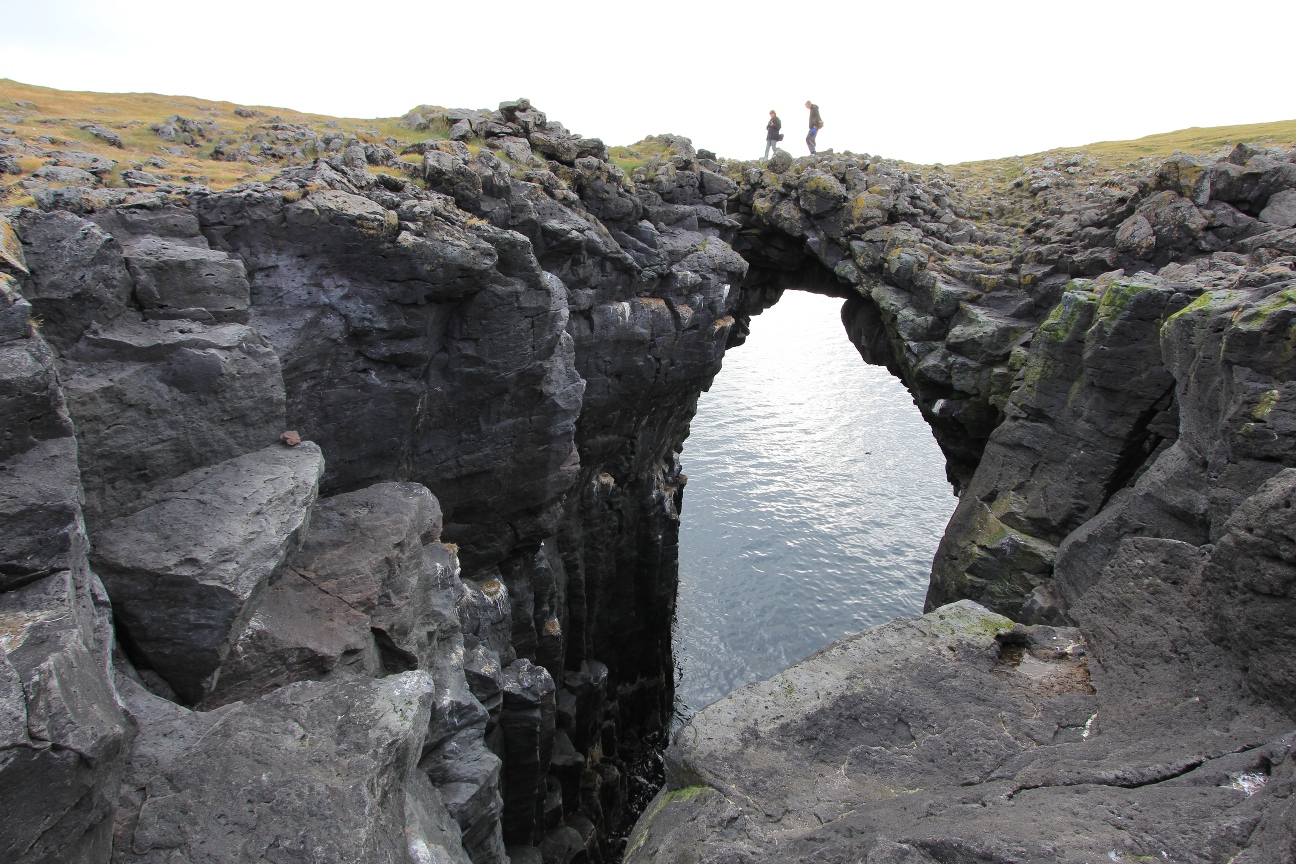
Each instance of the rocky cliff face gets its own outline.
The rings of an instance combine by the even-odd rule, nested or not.
[[[885,834],[866,854],[947,862],[1018,823],[978,803],[1090,787],[1141,789],[1104,803],[1113,825],[1140,812],[1139,845],[1093,831],[1077,849],[1134,854],[1152,847],[1153,826],[1190,800],[1215,860],[1291,839],[1289,810],[1290,653],[1285,403],[1293,277],[1289,154],[1245,149],[1205,164],[1182,156],[1148,177],[1036,168],[1002,187],[859,155],[723,164],[668,135],[627,176],[599,141],[573,136],[522,99],[492,112],[455,112],[450,136],[403,145],[419,163],[351,147],[224,191],[142,182],[133,190],[41,184],[38,209],[9,210],[1,221],[0,412],[1,680],[0,798],[11,817],[0,831],[7,861],[534,861],[607,860],[636,788],[629,773],[672,716],[671,631],[682,486],[678,455],[698,398],[755,315],[790,285],[845,296],[845,328],[864,356],[902,377],[944,448],[961,501],[934,566],[929,606],[968,597],[1029,627],[966,604],[862,638],[789,673],[788,704],[745,690],[698,717],[670,751],[671,784],[632,844],[632,856],[859,854],[854,836]],[[1017,835],[1024,850],[1086,817],[1059,815]],[[925,813],[949,815],[937,832],[905,794],[921,779]],[[892,696],[868,696],[857,682],[885,678]]]
[[[4,232],[4,583],[7,730],[1,767],[7,819],[2,839],[6,860],[388,860],[504,862],[506,845],[519,857],[606,859],[632,793],[628,770],[673,711],[670,635],[680,492],[679,450],[699,392],[718,371],[746,264],[723,240],[737,227],[714,206],[675,204],[630,184],[597,140],[573,136],[522,101],[490,113],[491,146],[475,153],[456,139],[424,141],[416,181],[367,171],[344,154],[283,171],[276,180],[214,191],[186,186],[119,191],[86,185],[42,191],[42,208],[8,212]]]
[[[1292,152],[1239,146],[1226,155],[1200,160],[1180,155],[1146,176],[1092,172],[1077,157],[1069,174],[1034,169],[995,196],[934,169],[925,178],[892,163],[848,155],[733,169],[743,229],[736,244],[752,261],[757,311],[786,284],[846,295],[843,322],[866,360],[885,364],[906,383],[945,451],[960,501],[935,558],[925,618],[894,623],[842,641],[769,681],[743,689],[702,712],[677,734],[667,755],[668,782],[630,842],[629,861],[785,860],[899,862],[1158,860],[1189,861],[1291,861],[1296,852],[1292,735],[1293,559],[1288,540],[1294,469],[1287,418],[1296,294]]]

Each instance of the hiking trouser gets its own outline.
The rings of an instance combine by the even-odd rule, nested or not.
[[[818,127],[811,127],[806,138],[806,143],[811,154],[815,154],[816,150],[816,138]]]
[[[767,137],[765,152],[762,160],[768,160],[770,157],[772,152],[776,152],[778,148],[777,147],[778,141],[774,139],[768,139]]]

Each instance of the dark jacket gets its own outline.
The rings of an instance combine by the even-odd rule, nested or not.
[[[819,106],[812,104],[810,109],[809,122],[809,128],[821,128],[824,124],[820,114]]]
[[[776,116],[771,118],[766,127],[767,133],[767,140],[778,140],[781,129],[781,119]]]

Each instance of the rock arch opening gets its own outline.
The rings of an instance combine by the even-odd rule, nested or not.
[[[736,312],[737,322],[727,347],[737,346],[745,340],[751,318],[774,305],[786,290],[798,290],[842,299],[841,320],[847,336],[865,362],[885,368],[907,388],[945,456],[946,477],[957,495],[970,481],[981,458],[987,438],[1002,417],[998,409],[966,391],[973,388],[933,364],[919,372],[921,358],[915,351],[914,336],[931,346],[949,335],[950,323],[939,316],[934,308],[914,310],[907,291],[876,277],[858,283],[859,270],[837,245],[814,237],[796,237],[776,227],[742,232],[734,240],[734,246],[750,265]],[[873,297],[872,286],[895,303],[887,309]],[[947,320],[955,317],[956,306],[942,309]],[[836,261],[836,270],[827,264]],[[826,251],[828,263],[821,259]]]
[[[680,527],[680,575],[673,640],[677,677],[676,695],[681,719],[741,686],[769,677],[839,638],[894,618],[919,614],[924,601],[932,556],[955,502],[943,473],[944,458],[905,387],[884,368],[863,363],[840,324],[841,297],[786,289],[775,306],[746,324],[751,329],[742,346],[726,353],[724,368],[700,400],[680,459],[688,479]]]

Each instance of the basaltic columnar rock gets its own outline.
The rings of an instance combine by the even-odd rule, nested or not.
[[[8,208],[0,223],[0,860],[8,862],[429,862],[549,864],[617,859],[633,769],[669,725],[673,701],[670,641],[683,478],[678,457],[698,400],[756,315],[791,287],[841,296],[848,338],[905,382],[944,451],[959,503],[934,561],[927,614],[855,635],[702,711],[675,735],[666,754],[667,782],[624,845],[629,862],[1271,862],[1296,860],[1296,343],[1296,152],[1252,146],[1120,172],[1046,161],[1010,180],[978,182],[866,155],[777,156],[765,165],[719,160],[680,137],[659,137],[627,175],[598,139],[581,138],[520,99],[492,111],[412,112],[410,129],[448,128],[449,136],[383,146],[342,141],[218,146],[218,158],[279,161],[277,176],[216,191],[132,170],[127,189],[101,185],[102,166],[23,180],[38,206]],[[156,134],[205,136],[179,116]]]

